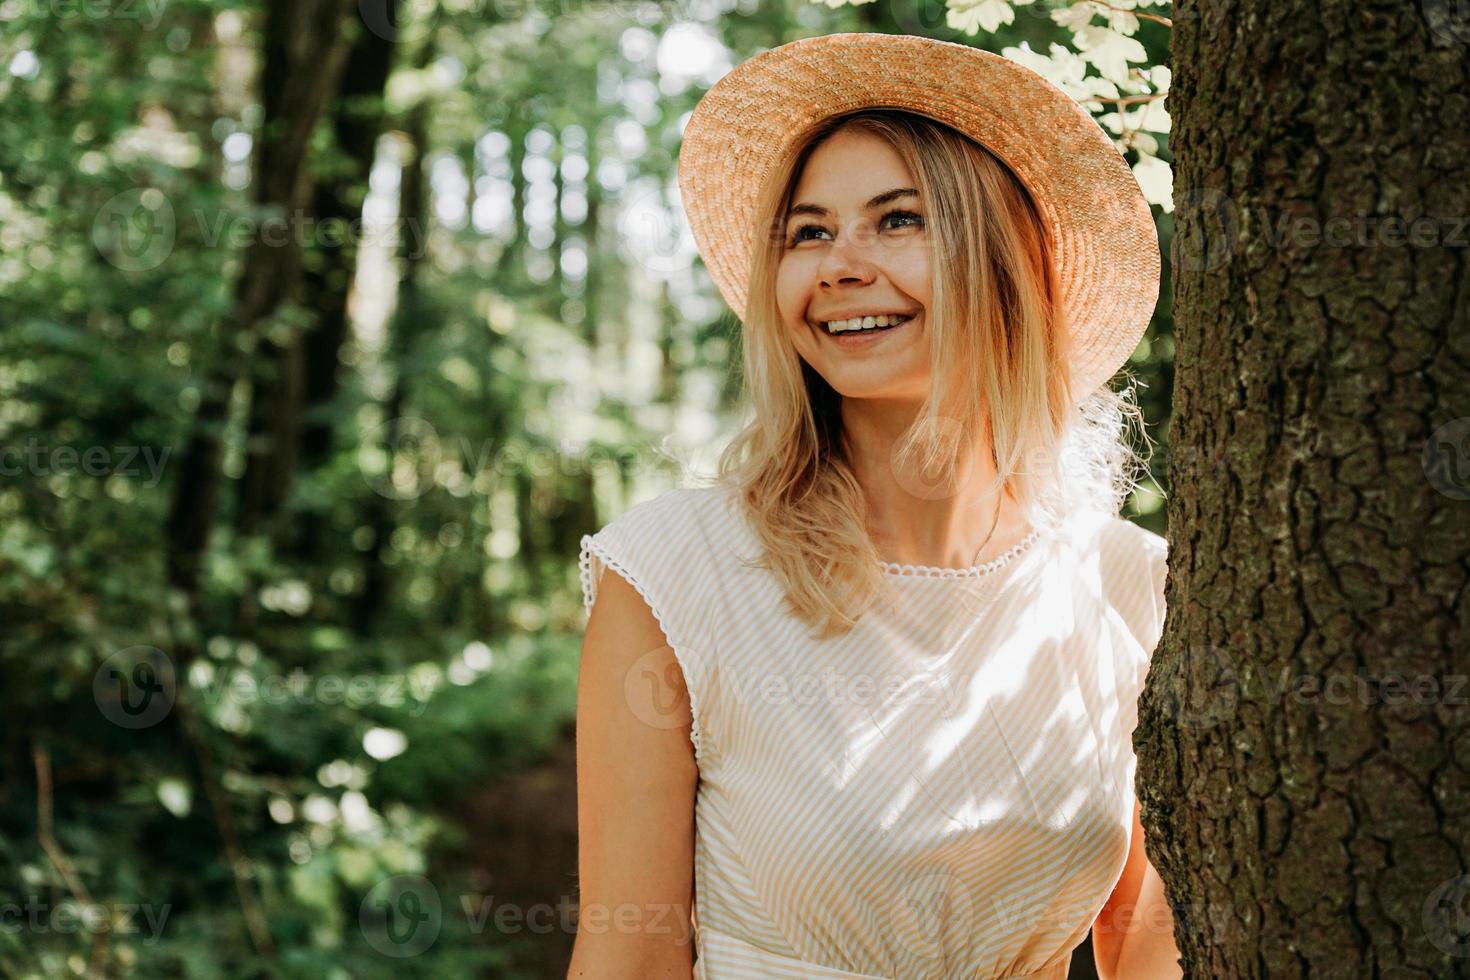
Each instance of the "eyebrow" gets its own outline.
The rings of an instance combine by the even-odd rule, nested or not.
[[[864,210],[870,210],[902,197],[918,197],[919,193],[916,189],[908,187],[890,189],[875,196],[864,205]],[[808,214],[825,216],[830,213],[827,209],[818,205],[809,203],[802,203],[791,207],[787,214],[787,218],[799,214]]]

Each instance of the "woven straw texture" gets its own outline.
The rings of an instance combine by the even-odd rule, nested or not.
[[[747,279],[756,235],[754,205],[764,181],[807,131],[830,115],[871,107],[899,107],[936,119],[977,140],[1011,167],[1033,194],[1054,236],[1062,288],[1071,312],[1075,401],[1107,382],[1138,346],[1158,298],[1160,263],[1158,239],[1150,208],[1125,160],[1087,110],[1045,78],[1016,62],[971,46],[908,35],[837,33],[794,41],[759,54],[734,69],[711,88],[694,109],[682,137],[678,168],[682,204],[696,244],[716,285],[734,313],[744,321]]]

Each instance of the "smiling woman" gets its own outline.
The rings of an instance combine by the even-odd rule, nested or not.
[[[745,327],[747,389],[758,419],[731,445],[722,463],[746,489],[748,511],[798,616],[831,632],[849,625],[879,590],[878,560],[967,565],[1004,550],[1036,525],[1052,526],[1079,508],[1117,513],[1133,459],[1122,435],[1133,406],[1104,387],[1075,408],[1073,361],[1053,241],[1031,194],[1010,168],[977,142],[940,123],[912,113],[880,108],[833,116],[811,131],[784,168],[771,172],[755,205],[758,226],[776,229],[753,252]],[[961,542],[916,547],[899,511],[914,512],[899,487],[918,483],[926,500],[916,506],[952,510]],[[792,471],[814,492],[793,494]]]
[[[581,579],[589,617],[577,706],[582,908],[673,909],[695,932],[634,924],[617,936],[579,932],[571,977],[796,977],[826,980],[1064,980],[1073,950],[1097,923],[1096,964],[1105,980],[1178,978],[1167,912],[1137,824],[1131,743],[1139,692],[1164,620],[1165,540],[1117,516],[1135,461],[1122,435],[1136,409],[1104,384],[1137,345],[1157,290],[1157,248],[1148,211],[1117,153],[1084,111],[1027,70],[964,46],[886,35],[836,35],[787,44],[750,61],[712,88],[688,123],[679,171],[692,228],[715,282],[742,319],[749,422],[723,454],[715,486],[678,489],[637,505],[582,542]],[[1025,156],[1038,131],[1054,152],[1048,161]],[[1010,117],[1025,120],[1024,130],[980,136]]]

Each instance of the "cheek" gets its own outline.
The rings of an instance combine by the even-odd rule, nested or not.
[[[800,270],[796,267],[800,263],[786,261],[778,268],[775,286],[777,302],[783,319],[789,322],[802,318],[809,300],[808,291]]]
[[[928,252],[917,248],[896,254],[890,267],[896,283],[904,292],[927,307],[929,303],[931,292],[931,272]]]

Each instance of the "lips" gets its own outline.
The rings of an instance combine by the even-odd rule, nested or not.
[[[892,323],[888,326],[873,326],[865,331],[861,328],[854,331],[844,331],[832,332],[822,320],[810,324],[812,329],[843,345],[850,345],[862,338],[874,338],[879,335],[907,325],[922,316],[923,312],[909,314],[897,323]],[[841,323],[842,319],[835,322]]]
[[[825,336],[836,349],[859,350],[875,346],[882,343],[884,335],[909,324],[923,314],[915,314],[900,322],[886,327],[875,327],[864,330],[851,330],[833,333],[828,330],[820,323],[814,324],[813,329]]]
[[[837,336],[860,333],[878,332],[898,326],[908,322],[913,319],[915,315],[891,314],[885,314],[878,318],[890,318],[897,315],[902,317],[898,322],[890,323],[883,326],[875,326],[866,328],[852,327],[836,331],[832,330],[830,324],[835,323],[848,323],[848,320],[819,321],[819,325],[830,335]],[[864,319],[855,317],[849,320]]]

